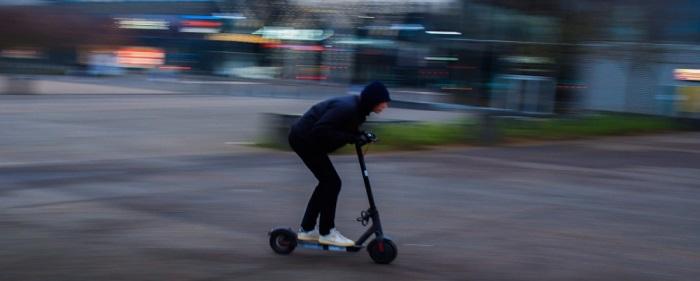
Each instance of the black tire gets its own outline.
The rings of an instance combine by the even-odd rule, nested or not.
[[[270,238],[269,242],[271,247],[275,253],[283,255],[287,255],[294,251],[294,250],[297,245],[297,238],[296,233],[288,229],[274,229],[270,234]]]
[[[375,263],[380,264],[388,264],[392,262],[396,257],[398,253],[397,246],[393,242],[393,241],[387,238],[384,238],[381,240],[376,239],[369,243],[367,250],[370,256]]]

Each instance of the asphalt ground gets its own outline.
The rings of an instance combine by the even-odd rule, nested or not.
[[[684,133],[631,137],[620,137],[490,148],[454,147],[419,152],[373,153],[371,146],[366,158],[385,232],[397,242],[400,256],[389,266],[374,265],[365,251],[351,254],[299,249],[289,256],[278,256],[269,249],[266,233],[274,226],[297,226],[315,181],[293,153],[256,149],[242,144],[256,134],[256,129],[235,116],[253,116],[279,104],[301,109],[307,106],[290,100],[219,97],[121,96],[3,96],[0,111],[0,280],[460,280],[696,280],[700,273],[700,194],[700,133]],[[332,157],[344,182],[335,223],[346,236],[358,237],[365,229],[354,220],[367,205],[357,160],[352,154]]]

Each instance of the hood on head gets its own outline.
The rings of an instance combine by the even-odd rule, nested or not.
[[[387,102],[391,101],[391,99],[388,90],[383,83],[376,81],[367,85],[363,90],[360,95],[360,102],[362,113],[368,115],[372,110],[375,106],[383,102]]]

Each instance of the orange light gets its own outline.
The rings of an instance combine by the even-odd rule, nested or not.
[[[700,81],[700,69],[675,69],[674,71],[674,75],[675,79],[679,80],[688,81]]]
[[[116,52],[117,56],[117,62],[121,65],[127,67],[131,67],[150,68],[158,66],[163,65],[165,61],[165,52],[162,50],[157,48],[139,47],[128,47],[120,49]]]
[[[121,50],[116,53],[120,57],[133,57],[148,58],[152,58],[161,59],[165,57],[165,54],[161,51],[151,51],[125,50]]]

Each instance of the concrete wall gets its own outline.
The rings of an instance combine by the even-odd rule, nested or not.
[[[700,82],[680,81],[676,80],[673,74],[674,70],[680,68],[700,69],[700,47],[684,45],[607,45],[588,48],[589,52],[582,56],[582,79],[587,87],[583,92],[581,104],[584,109],[674,116],[678,114],[679,103],[684,102],[677,94],[676,89],[681,86],[700,86]]]

